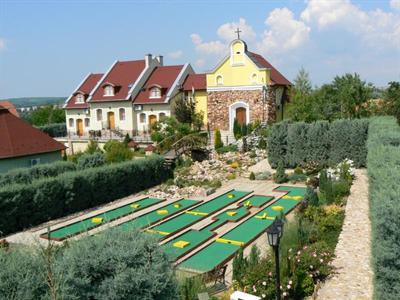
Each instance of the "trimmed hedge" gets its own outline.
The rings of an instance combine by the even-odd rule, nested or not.
[[[4,235],[19,231],[55,218],[112,201],[146,189],[163,182],[171,176],[171,170],[164,163],[164,158],[155,155],[148,158],[82,170],[64,173],[56,177],[37,180],[29,184],[18,184],[0,188],[0,230]]]
[[[374,269],[374,299],[400,299],[400,265],[399,261],[400,253],[400,163],[400,127],[396,124],[396,120],[391,117],[381,117],[371,119],[369,128],[367,165],[368,169],[369,183],[370,213],[372,228],[372,261]]]
[[[54,124],[50,124],[36,127],[40,130],[52,137],[63,137],[67,136],[67,130],[66,123],[52,123]]]
[[[3,186],[13,184],[29,184],[34,180],[39,179],[45,177],[53,177],[57,176],[62,173],[76,170],[76,165],[72,162],[59,161],[54,163],[38,165],[30,168],[20,168],[11,170],[8,172],[0,175],[0,188]]]
[[[355,119],[353,120],[337,120],[331,123],[324,121],[320,121],[310,124],[301,122],[295,123],[282,122],[273,125],[268,140],[268,156],[270,164],[275,169],[278,165],[279,161],[283,161],[285,168],[292,168],[310,162],[318,162],[321,167],[337,164],[347,158],[353,160],[356,167],[365,166],[367,153],[366,142],[368,134],[368,120],[364,119]]]

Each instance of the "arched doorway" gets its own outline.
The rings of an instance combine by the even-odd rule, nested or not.
[[[148,118],[149,129],[150,131],[154,123],[155,124],[157,121],[157,116],[155,115],[149,115]]]
[[[241,126],[245,124],[247,124],[246,115],[246,108],[242,107],[238,107],[237,109],[236,107],[236,117],[237,123]]]
[[[83,120],[81,119],[77,119],[76,122],[76,128],[77,132],[76,130],[78,136],[82,136],[83,134]]]
[[[113,130],[115,129],[115,119],[114,112],[109,112],[107,113],[108,129]]]

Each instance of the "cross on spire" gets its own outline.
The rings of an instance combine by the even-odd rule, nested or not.
[[[237,38],[240,39],[240,33],[242,32],[238,27],[237,30],[234,32],[237,34]]]

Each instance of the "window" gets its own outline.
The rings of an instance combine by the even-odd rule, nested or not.
[[[120,121],[126,120],[125,119],[125,110],[124,108],[120,108],[119,111],[119,117]]]
[[[105,86],[104,91],[104,96],[114,96],[114,87],[110,85],[106,85],[108,86]]]
[[[159,113],[159,121],[163,121],[166,117],[166,114],[164,113]]]
[[[73,118],[69,118],[69,127],[73,127],[74,123],[74,119]]]
[[[30,162],[31,166],[34,166],[40,164],[40,158],[34,158],[36,159],[31,159]]]
[[[256,73],[253,73],[251,77],[252,82],[253,84],[257,84],[257,78],[258,80],[257,75]]]
[[[161,89],[158,87],[153,87],[152,89],[151,87],[150,94],[150,98],[161,98]]]
[[[141,113],[140,116],[140,121],[141,123],[145,123],[146,119],[146,114],[145,113]]]
[[[219,75],[216,77],[216,81],[217,85],[223,85],[223,79],[221,75]]]
[[[102,121],[102,110],[101,109],[97,109],[96,113],[97,115],[97,121]]]
[[[76,97],[76,103],[84,103],[84,95],[80,94],[77,94]]]
[[[85,118],[85,127],[90,127],[90,119],[89,118]]]

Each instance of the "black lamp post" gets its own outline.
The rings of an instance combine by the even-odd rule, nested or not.
[[[276,299],[281,300],[280,279],[279,257],[279,244],[283,231],[283,226],[284,222],[280,219],[275,219],[275,220],[271,226],[267,229],[267,237],[269,245],[273,247],[275,255],[276,275]]]

